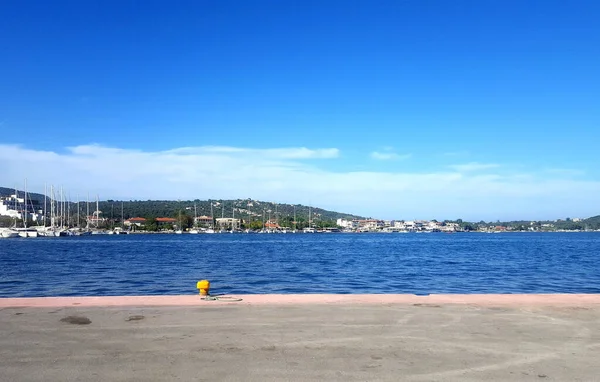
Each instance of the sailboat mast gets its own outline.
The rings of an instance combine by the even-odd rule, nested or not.
[[[25,179],[24,190],[24,203],[23,218],[23,222],[24,228],[27,228],[27,179]]]
[[[99,197],[97,194],[96,209],[96,227],[98,227],[99,223]]]
[[[86,216],[86,229],[89,229],[89,222],[90,218],[89,211],[89,193],[88,191],[87,198],[87,204],[86,202],[87,207]]]
[[[53,185],[51,185],[50,190],[50,224],[53,229],[54,227],[54,218],[55,210],[54,212],[55,204],[54,198],[55,198],[54,194],[54,190]]]
[[[61,185],[60,192],[60,215],[60,224],[61,228],[64,228],[64,201],[63,192],[63,188]]]
[[[45,182],[44,187],[44,208],[43,223],[44,227],[46,226],[46,222],[47,206],[47,185]]]
[[[67,197],[66,195],[66,200],[67,218],[67,228],[69,228],[71,224],[71,217],[70,215],[71,205],[69,201],[70,199],[70,195],[68,195]]]

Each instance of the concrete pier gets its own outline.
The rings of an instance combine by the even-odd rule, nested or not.
[[[0,299],[0,381],[292,381],[594,381],[600,374],[600,295],[445,295],[419,296],[397,295],[251,295],[236,303],[199,300],[198,296],[75,297],[71,298]]]

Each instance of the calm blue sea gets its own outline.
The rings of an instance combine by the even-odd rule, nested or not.
[[[194,286],[199,279],[210,279],[212,294],[281,293],[534,293],[600,293],[600,233],[518,233],[486,234],[474,233],[444,234],[238,234],[190,235],[102,235],[85,237],[6,239],[0,240],[0,297],[48,296],[167,295],[198,293]]]

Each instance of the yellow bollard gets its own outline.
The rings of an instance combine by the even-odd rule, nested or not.
[[[197,284],[197,289],[199,289],[199,294],[202,296],[207,296],[209,295],[210,283],[208,280],[199,280]]]

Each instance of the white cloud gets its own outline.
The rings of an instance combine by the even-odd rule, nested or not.
[[[375,151],[370,154],[370,155],[372,159],[381,160],[401,160],[408,159],[413,155],[411,154],[406,154],[400,155],[396,153],[390,152],[381,152]]]
[[[233,154],[243,156],[258,156],[276,159],[324,159],[337,158],[339,155],[339,150],[335,148],[319,149],[295,148],[257,149],[223,146],[204,146],[200,147],[184,147],[160,152],[157,154],[174,155],[209,155],[214,154],[218,155],[225,154]],[[129,152],[138,153],[142,152],[138,150],[126,150],[115,148],[108,148],[98,145],[85,145],[68,148],[72,153],[84,155],[97,155],[100,153],[110,153],[121,154]]]
[[[474,163],[449,167],[442,163],[439,171],[423,172],[336,172],[327,170],[319,159],[336,158],[340,152],[336,149],[284,148],[256,149],[217,146],[180,148],[164,151],[147,151],[105,147],[98,145],[84,145],[70,148],[64,153],[28,149],[20,146],[0,144],[0,186],[9,187],[20,186],[27,177],[30,190],[43,191],[45,183],[63,186],[72,197],[98,194],[101,199],[194,199],[247,198],[314,205],[339,211],[384,218],[452,218],[496,220],[519,218],[534,219],[596,215],[600,204],[600,181],[574,178],[544,171],[498,175],[482,171],[499,166]]]
[[[544,170],[544,171],[551,174],[557,174],[565,176],[581,176],[585,175],[585,171],[579,169],[561,168],[548,168]]]
[[[497,168],[501,166],[498,164],[489,164],[473,162],[469,162],[471,163],[453,165],[447,166],[450,168],[456,171],[461,172],[472,172],[490,169]]]

